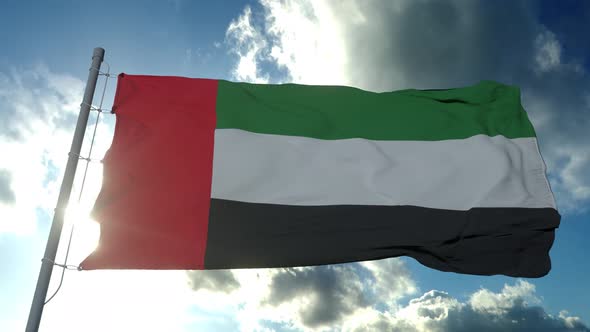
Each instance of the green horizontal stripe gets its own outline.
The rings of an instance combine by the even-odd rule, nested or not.
[[[480,134],[491,136],[502,135],[508,138],[535,137],[535,132],[520,102],[519,88],[485,80],[471,87],[443,90],[405,90],[381,93],[370,92],[351,87],[333,86],[312,86],[292,84],[279,85],[240,83],[219,80],[216,109],[218,129],[234,128],[257,133],[308,137],[327,140],[353,138],[363,138],[375,140],[430,140],[461,139]]]

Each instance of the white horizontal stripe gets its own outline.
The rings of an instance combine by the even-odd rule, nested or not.
[[[246,202],[294,205],[407,205],[456,210],[467,210],[473,207],[525,207],[529,208],[556,207],[545,176],[545,166],[538,152],[535,138],[508,139],[502,136],[493,137],[478,135],[467,139],[436,141],[376,141],[361,139],[324,140],[302,137],[258,134],[236,129],[218,129],[215,133],[215,140],[212,197]]]

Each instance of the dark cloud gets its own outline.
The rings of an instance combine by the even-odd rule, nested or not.
[[[543,30],[536,22],[531,11],[523,2],[510,2],[499,6],[490,2],[454,1],[405,1],[401,2],[364,2],[361,10],[368,19],[365,23],[348,27],[347,52],[355,65],[349,69],[355,83],[372,90],[387,90],[405,88],[446,88],[472,84],[483,79],[495,79],[511,82],[513,78],[524,75],[532,66],[531,61],[534,57],[534,44],[537,34]]]
[[[8,203],[10,204],[15,203],[16,198],[14,193],[11,187],[11,179],[12,177],[9,171],[4,169],[0,169],[0,202]]]
[[[239,288],[240,284],[234,276],[232,272],[228,270],[195,270],[193,271],[188,271],[187,274],[191,288],[194,290],[204,289],[217,292],[229,293]]]
[[[338,322],[345,316],[351,313],[358,308],[364,307],[369,304],[363,292],[363,287],[358,275],[351,265],[342,265],[338,266],[324,266],[302,269],[285,269],[273,276],[270,288],[270,294],[265,301],[266,305],[277,306],[301,297],[309,300],[308,304],[300,308],[299,314],[301,322],[308,327],[328,326]]]

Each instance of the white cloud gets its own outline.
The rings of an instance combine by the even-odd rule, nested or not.
[[[220,291],[230,293],[240,287],[240,285],[231,271],[225,270],[196,270],[187,272],[189,279],[189,283],[192,289],[196,290],[203,289],[213,291]]]
[[[590,151],[580,151],[576,149],[566,148],[559,151],[565,157],[569,159],[566,164],[560,172],[562,181],[567,188],[569,188],[574,199],[579,200],[590,198],[590,184],[579,182],[579,177],[583,172],[587,172],[590,161]]]
[[[535,286],[530,283],[519,280],[515,286],[505,285],[501,293],[497,293],[497,294],[485,289],[480,290],[471,295],[469,302],[470,306],[476,311],[485,313],[489,313],[497,315],[505,314],[507,310],[519,304],[516,301],[525,301],[529,304],[537,304],[541,301],[533,295],[535,291]]]
[[[432,290],[418,298],[412,299],[406,307],[402,307],[398,312],[392,313],[391,322],[395,325],[401,324],[403,326],[412,326],[419,331],[428,330],[430,325],[438,323],[447,320],[451,311],[456,310],[461,310],[465,306],[445,292]]]
[[[269,58],[277,64],[279,68],[287,69],[289,76],[289,80],[307,84],[340,84],[347,81],[346,72],[341,70],[347,66],[347,54],[344,49],[346,40],[342,26],[342,22],[338,17],[332,6],[325,2],[317,1],[292,1],[280,2],[268,0],[261,2],[266,9],[265,33],[268,37],[271,44]],[[345,1],[339,4],[340,8],[351,14],[347,18],[347,24],[362,24],[366,19],[353,3]]]
[[[541,72],[549,71],[559,66],[561,61],[561,46],[559,42],[556,38],[554,34],[549,31],[545,31],[547,32],[538,35],[535,41],[537,52],[535,56],[535,60],[537,67],[536,69]]]
[[[377,294],[383,303],[389,308],[394,308],[398,300],[406,296],[415,294],[418,290],[414,280],[410,276],[410,274],[402,260],[396,259],[379,260],[362,262],[360,264],[372,274],[373,278],[369,278],[365,280],[372,291]]]
[[[0,203],[9,204],[14,204],[15,200],[15,195],[12,189],[11,182],[12,184],[12,177],[11,172],[5,169],[0,169]]]
[[[60,292],[45,308],[42,323],[43,330],[50,331],[126,331],[188,331],[193,320],[191,316],[191,296],[185,282],[186,275],[181,271],[94,271],[90,272],[68,272],[65,283]]]
[[[231,51],[238,55],[238,61],[232,75],[239,80],[260,83],[264,83],[268,82],[268,75],[260,75],[260,70],[258,62],[266,56],[261,52],[266,46],[266,42],[257,30],[253,28],[251,23],[252,17],[252,13],[250,7],[246,7],[243,14],[231,22],[226,33],[226,38],[232,46]]]
[[[31,234],[37,227],[38,221],[48,219],[39,217],[44,215],[52,217],[69,151],[83,93],[84,82],[70,75],[51,72],[46,66],[39,65],[29,69],[12,69],[10,73],[0,73],[0,106],[4,109],[0,116],[0,153],[4,156],[1,167],[4,174],[8,174],[9,181],[0,182],[0,186],[9,187],[13,200],[0,200],[0,233],[6,232],[22,234]],[[102,177],[102,168],[98,161],[108,147],[113,129],[103,121],[99,123],[93,154],[95,160],[91,163],[86,181],[82,205],[88,212],[94,197],[98,192]],[[76,203],[85,164],[82,160],[78,165],[78,170],[70,202]],[[86,156],[93,128],[87,130],[81,155]],[[96,115],[93,111],[88,124],[93,124]]]
[[[35,229],[37,217],[36,210],[40,209],[48,213],[52,210],[57,198],[56,194],[59,187],[59,178],[64,167],[71,142],[72,128],[75,123],[77,110],[79,106],[83,86],[82,82],[72,77],[52,73],[42,65],[30,69],[20,70],[14,69],[9,73],[0,73],[0,104],[3,109],[0,124],[0,153],[4,156],[1,168],[10,175],[10,189],[14,196],[14,201],[0,206],[0,232],[28,233]]]
[[[573,316],[569,316],[569,313],[565,310],[561,310],[563,311],[560,311],[558,316],[563,322],[566,328],[574,330],[578,328],[582,330],[581,326],[585,326],[579,317]],[[587,326],[586,328],[588,330],[589,330]]]

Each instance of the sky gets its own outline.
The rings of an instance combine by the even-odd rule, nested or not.
[[[190,1],[186,0],[112,1],[29,1],[5,0],[0,7],[0,121],[0,332],[24,330],[87,76],[94,46],[106,49],[104,72],[215,78],[249,82],[347,85],[373,91],[450,88],[474,84],[485,78],[521,87],[523,105],[533,123],[562,220],[551,252],[552,270],[547,276],[538,279],[464,275],[431,270],[408,258],[303,268],[202,271],[66,271],[61,291],[45,306],[40,331],[418,331],[590,331],[590,244],[586,234],[590,233],[590,69],[590,1],[460,1],[264,0]],[[106,112],[100,119],[82,196],[80,192],[85,163],[80,162],[57,260],[63,262],[71,225],[76,224],[68,264],[76,265],[96,246],[98,227],[87,215],[100,187],[102,177],[100,160],[111,142],[115,118]],[[111,108],[116,82],[111,78],[106,83],[102,108]],[[96,114],[92,113],[82,154],[87,157]],[[106,77],[101,75],[93,104],[99,106]],[[55,268],[49,293],[57,289],[62,269]]]

